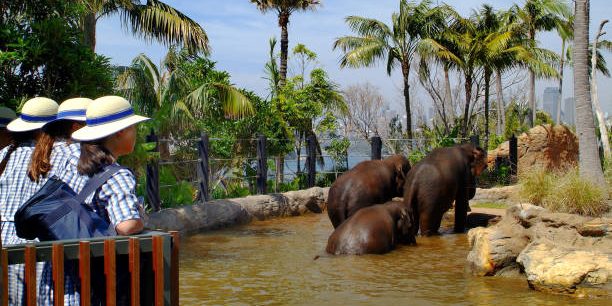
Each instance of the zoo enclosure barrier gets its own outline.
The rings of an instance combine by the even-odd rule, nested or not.
[[[152,305],[159,306],[166,305],[179,306],[179,233],[175,231],[170,233],[151,231],[132,236],[121,236],[42,242],[3,246],[0,256],[0,305],[8,305],[8,266],[15,264],[25,264],[25,286],[24,293],[26,300],[25,305],[32,306],[37,304],[36,262],[51,262],[54,293],[54,305],[64,305],[64,264],[66,260],[73,260],[77,262],[81,290],[80,295],[80,304],[86,306],[91,305],[92,269],[103,263],[106,305],[116,305],[117,289],[116,273],[129,273],[129,292],[129,305]],[[118,267],[127,266],[127,271],[119,271]]]
[[[202,133],[199,138],[186,140],[195,143],[197,157],[188,160],[174,161],[168,161],[153,159],[148,162],[146,168],[146,182],[145,199],[154,211],[159,211],[161,207],[160,192],[160,184],[160,165],[190,164],[195,172],[195,178],[190,182],[196,185],[197,197],[204,201],[211,201],[211,162],[224,161],[223,159],[213,157],[211,151],[211,140],[218,140],[209,138],[208,134]],[[246,159],[255,163],[256,173],[252,176],[243,175],[240,179],[255,179],[255,190],[257,194],[265,194],[269,192],[268,180],[271,176],[276,179],[279,173],[270,175],[268,169],[268,162],[271,157],[278,163],[278,156],[268,156],[267,146],[270,141],[278,141],[278,139],[269,139],[259,134],[258,138],[242,140],[255,148],[256,155]],[[321,169],[317,170],[317,159],[331,157],[318,150],[317,146],[327,139],[318,139],[313,135],[306,138],[305,146],[301,149],[305,149],[306,155],[298,155],[292,159],[283,159],[287,161],[297,161],[299,166],[301,159],[305,158],[303,170],[298,167],[298,173],[306,174],[306,187],[315,187],[316,174],[333,174],[338,175],[344,172],[337,170],[335,163],[331,172]],[[349,158],[360,158],[374,160],[384,158],[395,153],[403,153],[409,148],[414,148],[419,141],[424,142],[425,139],[383,139],[374,135],[368,143],[370,155],[350,155],[347,150],[346,161],[347,170]],[[497,171],[502,167],[507,166],[511,180],[516,179],[518,159],[517,139],[513,134],[509,141],[509,158],[496,157],[493,170]],[[171,142],[171,140],[159,139],[152,130],[147,137],[147,141],[156,143],[153,152],[159,152],[159,142]],[[455,143],[468,142],[480,147],[480,138],[477,134],[467,138],[453,138]],[[385,144],[388,146],[400,144],[405,145],[399,152],[394,152],[389,147],[385,148]]]

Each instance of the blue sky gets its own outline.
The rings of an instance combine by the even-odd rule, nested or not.
[[[265,96],[267,86],[263,70],[269,52],[268,41],[271,36],[280,37],[280,31],[273,11],[263,15],[247,0],[202,0],[198,1],[178,0],[166,0],[165,2],[175,7],[202,25],[209,37],[212,52],[210,57],[217,62],[217,67],[230,73],[234,84]],[[344,22],[344,16],[353,15],[375,18],[388,22],[393,11],[397,9],[399,1],[395,0],[368,1],[364,0],[322,0],[323,5],[316,12],[299,12],[291,16],[289,31],[290,49],[298,43],[302,43],[318,54],[319,65],[326,69],[334,81],[342,87],[367,81],[377,86],[388,102],[394,109],[402,109],[401,76],[397,70],[389,78],[383,62],[373,68],[351,69],[339,69],[340,50],[332,51],[333,41],[338,37],[351,34]],[[133,57],[143,52],[159,63],[166,52],[167,48],[155,42],[148,42],[134,37],[121,27],[118,16],[109,16],[98,22],[96,51],[111,58],[111,63],[119,65],[128,65]],[[485,2],[497,9],[510,7],[514,1],[449,0],[445,1],[465,16]],[[612,0],[591,0],[591,39],[601,19],[612,17]],[[598,82],[600,100],[605,111],[612,113],[612,79],[599,75]],[[537,37],[543,47],[559,52],[561,45],[560,40],[554,32],[541,34]],[[567,69],[564,78],[564,97],[573,96],[573,82],[571,70]],[[542,100],[542,92],[546,86],[556,86],[557,81],[538,81],[536,94],[538,100]],[[612,25],[608,24],[608,34],[604,38],[612,41]],[[417,94],[418,100],[422,99],[427,106],[429,98],[422,94]],[[606,54],[606,59],[612,71],[612,54]]]

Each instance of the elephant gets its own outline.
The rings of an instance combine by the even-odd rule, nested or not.
[[[401,155],[393,155],[383,160],[373,160],[361,162],[338,178],[329,189],[327,205],[328,215],[333,226],[336,228],[344,221],[360,209],[378,203],[383,203],[395,197],[401,197],[403,194],[403,189],[406,175],[410,169],[410,165],[407,159]]]
[[[455,206],[455,215],[454,232],[464,232],[469,204],[469,200],[474,197],[476,190],[476,179],[482,172],[486,166],[486,155],[483,149],[469,144],[462,144],[451,147],[435,149],[424,158],[413,166],[406,179],[404,190],[404,202],[412,216],[414,236],[420,228],[421,235],[426,236],[438,234],[438,230],[444,213],[451,208],[454,200]]]
[[[363,208],[359,210],[344,222],[330,235],[326,248],[326,252],[333,255],[346,254],[354,255],[369,254],[384,254],[394,249],[397,244],[417,244],[412,231],[412,224],[408,210],[404,207],[404,203],[400,201],[390,201],[383,204],[379,204]]]

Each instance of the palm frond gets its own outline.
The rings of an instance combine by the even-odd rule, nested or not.
[[[362,17],[358,16],[349,16],[345,18],[345,20],[351,30],[356,33],[362,36],[370,37],[372,36],[382,40],[385,40],[392,36],[391,31],[387,25],[380,21],[375,19]]]
[[[345,37],[342,37],[336,40],[334,44],[334,48],[339,48],[346,53],[341,57],[340,64],[341,67],[349,67],[353,68],[362,67],[367,67],[383,57],[387,48],[384,42],[371,37],[358,37],[349,36]]]
[[[177,44],[181,44],[190,50],[194,51],[209,52],[208,42],[208,38],[203,28],[196,22],[172,7],[158,0],[148,0],[146,5],[136,5],[131,9],[126,9],[122,11],[122,18],[125,24],[131,24],[132,34],[137,35],[149,40],[155,39],[168,45]]]

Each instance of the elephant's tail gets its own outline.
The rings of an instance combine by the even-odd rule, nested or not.
[[[321,256],[320,255],[316,255],[313,259],[314,260],[316,260],[320,258]]]

